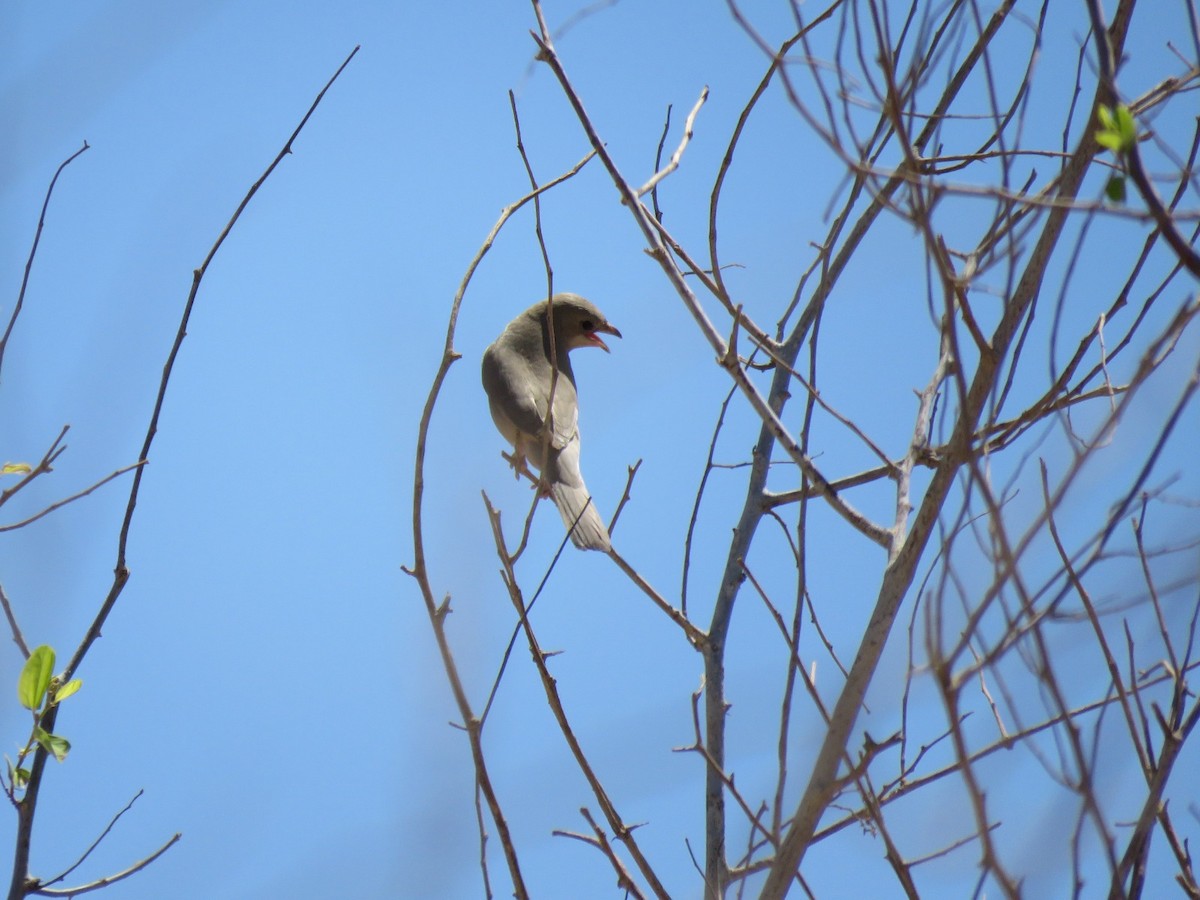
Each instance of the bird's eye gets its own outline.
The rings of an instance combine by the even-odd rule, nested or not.
[[[595,326],[593,322],[589,319],[584,319],[581,324],[582,329],[586,332],[591,332]]]

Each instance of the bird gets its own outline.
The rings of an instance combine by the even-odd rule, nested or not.
[[[578,397],[570,356],[571,350],[593,346],[610,352],[601,335],[622,336],[593,303],[573,293],[559,293],[528,308],[509,323],[497,339],[485,351],[482,358],[482,379],[494,423],[501,434],[515,449],[511,463],[520,475],[526,459],[540,471],[540,486],[552,498],[576,548],[611,552],[610,535],[584,483],[580,468],[580,435],[578,425]],[[548,418],[553,380],[553,415]],[[552,313],[547,317],[548,302]]]

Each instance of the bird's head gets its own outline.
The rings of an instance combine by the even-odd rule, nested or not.
[[[606,334],[621,338],[621,334],[591,302],[577,295],[565,293],[553,296],[552,307],[556,346],[566,351],[583,347],[598,347],[608,352],[609,348],[600,335]],[[545,309],[542,303],[541,315],[544,321]]]

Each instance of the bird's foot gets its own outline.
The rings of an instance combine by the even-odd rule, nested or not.
[[[536,486],[540,483],[538,476],[531,471],[527,463],[526,458],[523,453],[515,452],[510,455],[502,450],[501,455],[507,461],[514,471],[514,476],[518,481],[523,476],[527,478]]]

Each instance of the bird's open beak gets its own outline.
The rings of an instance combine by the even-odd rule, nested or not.
[[[587,340],[602,348],[606,352],[610,352],[607,345],[600,336],[598,332],[602,332],[621,338],[622,336],[619,330],[613,326],[606,323],[596,327],[595,330],[589,333],[585,336]]]

